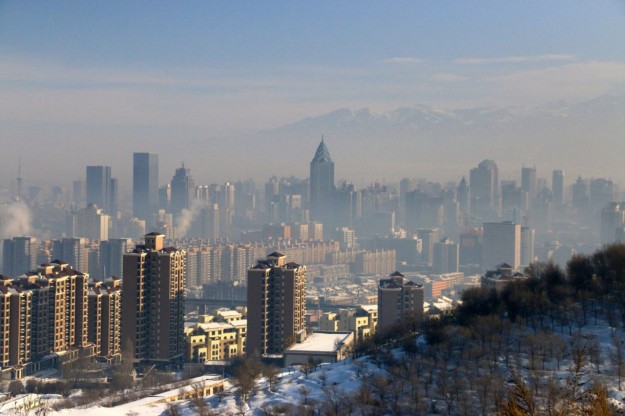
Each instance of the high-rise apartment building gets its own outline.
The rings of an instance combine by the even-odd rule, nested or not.
[[[432,270],[434,274],[438,274],[455,273],[459,271],[459,245],[447,238],[446,238],[434,244],[433,251],[433,268]]]
[[[494,268],[502,263],[510,265],[513,269],[517,269],[521,263],[521,225],[510,221],[493,223],[484,223],[483,250],[483,267],[488,270]]]
[[[305,295],[306,275],[306,267],[292,262],[286,264],[286,258],[282,253],[275,252],[268,255],[266,260],[258,261],[257,265],[247,271],[248,314],[248,331],[246,351],[248,355],[280,354],[295,342],[297,334],[301,331],[305,331],[305,315],[306,299]]]
[[[71,265],[76,270],[89,270],[89,249],[87,242],[84,238],[64,238],[61,240],[53,240],[52,245],[52,259],[61,260]]]
[[[310,164],[310,203],[312,219],[316,221],[319,220],[323,221],[327,216],[332,215],[332,204],[335,192],[334,173],[334,163],[331,158],[329,151],[322,139]]]
[[[378,331],[383,331],[391,329],[395,325],[413,322],[420,322],[423,318],[424,292],[422,285],[416,283],[408,280],[400,272],[396,271],[387,278],[380,279],[378,289]]]
[[[51,353],[63,353],[88,346],[88,283],[89,275],[74,269],[66,262],[56,260],[51,263],[42,265],[35,270],[20,278],[15,284],[32,292],[31,358],[35,361],[41,360]]]
[[[133,216],[148,221],[152,221],[153,216],[157,213],[159,206],[158,167],[158,154],[148,153],[133,153]]]
[[[0,276],[0,337],[3,341],[0,345],[0,373],[13,378],[22,378],[21,369],[30,361],[31,349],[31,322],[32,318],[31,311],[32,292],[21,287],[14,285],[11,279]]]
[[[429,266],[432,266],[433,260],[434,244],[440,241],[440,230],[435,228],[436,229],[417,229],[417,235],[422,241],[421,262]]]
[[[122,349],[129,359],[152,363],[165,368],[179,367],[183,364],[185,343],[184,336],[184,315],[186,272],[186,250],[164,246],[165,235],[154,232],[145,235],[145,245],[137,245],[133,251],[125,254],[123,259],[122,332]]]
[[[484,160],[478,166],[470,171],[470,198],[471,212],[474,216],[487,219],[494,219],[499,217],[500,201],[499,184],[498,169],[496,163],[491,160]]]
[[[105,214],[103,209],[99,208],[94,204],[90,204],[85,208],[79,209],[68,213],[66,222],[67,226],[67,236],[77,238],[86,238],[93,241],[108,240],[110,221],[110,216]]]
[[[15,237],[11,239],[5,239],[3,243],[3,264],[2,273],[7,276],[14,277],[31,270],[35,269],[39,245],[37,241],[34,237]]]
[[[93,281],[89,283],[88,296],[88,341],[94,345],[95,349],[95,354],[113,360],[120,356],[121,352],[121,280],[116,278],[111,278],[104,281]]]

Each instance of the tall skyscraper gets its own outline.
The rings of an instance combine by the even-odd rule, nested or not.
[[[179,216],[182,210],[190,208],[192,202],[195,194],[195,182],[191,175],[190,169],[184,167],[184,162],[181,167],[176,170],[171,182],[171,198],[170,207],[174,218]]]
[[[498,170],[495,162],[491,160],[484,160],[475,168],[471,169],[470,173],[471,205],[471,211],[472,215],[485,219],[495,220],[499,218],[500,202]]]
[[[158,154],[148,153],[133,153],[133,216],[148,221],[152,221],[153,215],[157,213],[159,204],[158,173]]]
[[[112,215],[117,212],[118,189],[117,180],[111,177],[111,166],[86,166],[86,184],[87,190],[86,195],[87,197],[86,204],[95,204],[99,208],[103,209],[106,213]]]
[[[322,139],[310,164],[310,203],[312,219],[322,221],[332,214],[332,204],[335,191],[334,172],[334,163],[331,158],[329,151]]]
[[[406,279],[404,275],[397,271],[385,279],[380,279],[378,289],[378,331],[382,331],[389,330],[395,325],[412,321],[419,322],[423,319],[424,295],[424,291],[422,285],[413,282]]]
[[[565,177],[564,171],[560,170],[554,170],[552,176],[552,184],[553,198],[555,205],[559,205],[564,203],[564,175]]]
[[[165,235],[153,232],[145,235],[145,245],[137,245],[133,251],[124,255],[123,260],[122,307],[122,352],[128,355],[124,358],[155,364],[164,368],[179,368],[183,365],[185,344],[184,337],[184,317],[186,270],[186,250],[164,246]]]
[[[468,185],[464,176],[463,176],[458,186],[456,191],[457,195],[457,199],[460,205],[461,212],[465,216],[470,213],[470,189]]]
[[[506,263],[516,270],[521,265],[521,225],[510,221],[494,223],[484,223],[483,252],[483,265],[487,270],[492,269],[502,263]]]
[[[537,193],[537,186],[536,167],[522,167],[522,177],[521,186],[522,190],[526,192],[528,196],[529,201],[532,201],[535,197]]]
[[[306,300],[305,294],[306,276],[306,267],[292,262],[286,264],[286,258],[282,253],[275,252],[268,255],[266,260],[258,261],[257,265],[247,271],[248,311],[248,330],[246,350],[248,355],[280,354],[295,342],[296,334],[300,331],[305,331],[305,322]]]

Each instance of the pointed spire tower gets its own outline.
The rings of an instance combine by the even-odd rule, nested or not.
[[[330,215],[333,199],[335,193],[334,172],[334,163],[331,158],[329,151],[325,143],[322,135],[321,141],[317,148],[315,155],[310,164],[310,201],[311,213],[313,220],[322,220],[326,215]]]

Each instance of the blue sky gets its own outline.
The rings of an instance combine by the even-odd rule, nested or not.
[[[223,136],[269,129],[310,116],[323,114],[339,108],[368,108],[381,112],[404,106],[424,104],[449,108],[492,106],[533,106],[561,100],[581,101],[605,94],[625,92],[625,1],[250,1],[0,1],[0,122],[5,126],[1,141],[19,142],[40,134],[50,141],[81,138],[88,131],[97,131],[92,137],[107,138],[107,133],[146,140],[156,127],[187,134]]]

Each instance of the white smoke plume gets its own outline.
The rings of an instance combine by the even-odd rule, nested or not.
[[[206,204],[202,200],[194,199],[189,209],[183,209],[180,215],[176,218],[175,223],[175,238],[181,238],[185,237],[188,232],[194,221],[199,215],[202,209]]]
[[[24,202],[14,202],[0,205],[0,238],[10,238],[18,236],[28,236],[31,232],[31,222],[32,218],[30,209]]]

